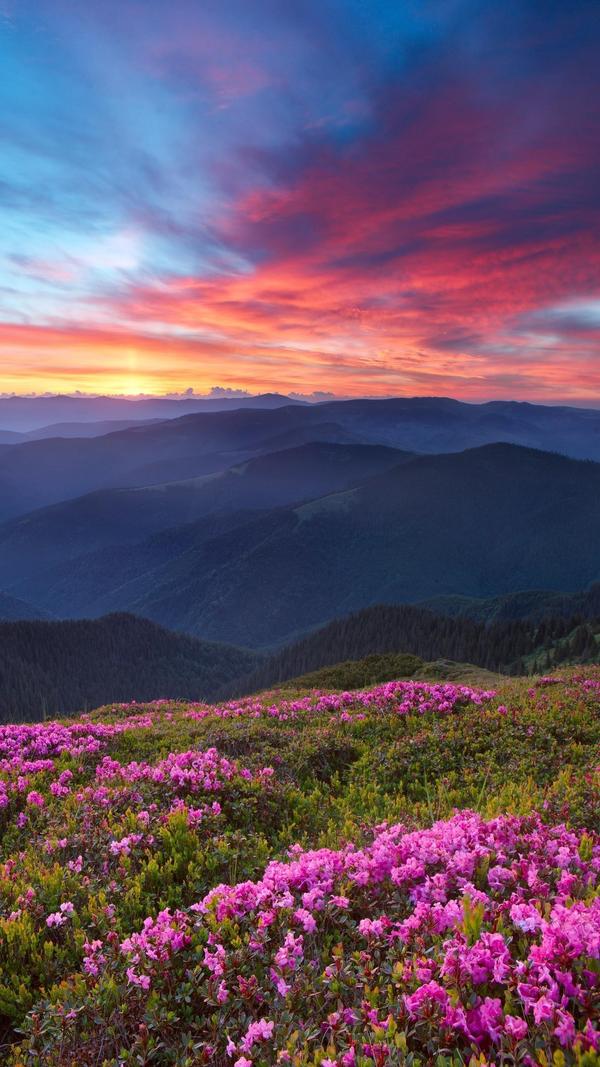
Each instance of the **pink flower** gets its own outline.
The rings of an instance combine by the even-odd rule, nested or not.
[[[572,1015],[568,1012],[558,1009],[556,1013],[556,1017],[555,1021],[558,1020],[558,1025],[554,1028],[554,1033],[558,1038],[562,1047],[569,1047],[573,1044],[576,1034],[575,1023]]]
[[[522,1040],[527,1035],[527,1025],[524,1020],[509,1014],[505,1016],[504,1026],[506,1033],[516,1041]]]
[[[46,918],[46,925],[49,927],[64,925],[67,920],[74,912],[74,906],[70,900],[61,904],[58,912],[52,913]]]
[[[149,989],[151,984],[149,976],[145,975],[139,975],[129,966],[126,971],[126,976],[129,983],[145,990]]]
[[[345,896],[338,895],[334,895],[330,897],[330,902],[336,906],[342,909],[347,909],[349,906],[349,899]]]
[[[310,911],[304,908],[299,908],[294,913],[294,918],[297,922],[301,923],[304,929],[308,933],[313,933],[316,929],[317,926],[316,921]]]
[[[556,1005],[548,996],[543,995],[534,1003],[533,1008],[534,1019],[537,1024],[553,1019],[556,1007]]]
[[[240,1044],[240,1047],[243,1052],[249,1052],[256,1042],[271,1039],[274,1027],[274,1022],[263,1018],[255,1022],[250,1023],[246,1033]]]

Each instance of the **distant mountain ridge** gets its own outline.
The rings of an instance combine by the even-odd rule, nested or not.
[[[15,444],[0,444],[0,520],[99,489],[132,487],[190,478],[226,469],[256,455],[318,438],[324,425],[337,441],[376,444],[412,452],[435,454],[456,452],[500,441],[600,461],[600,412],[596,410],[497,402],[477,406],[445,398],[334,401],[315,405],[285,404],[280,397],[268,398],[263,409],[249,403],[226,411],[214,410],[134,426],[95,438],[59,438]],[[0,411],[0,427],[9,428]]]
[[[115,396],[79,396],[63,395],[28,397],[13,396],[0,398],[0,428],[26,433],[58,423],[91,422],[122,419],[128,422],[149,419],[163,420],[191,413],[226,411],[249,407],[266,409],[303,403],[301,401],[275,392],[250,396],[231,397],[227,396],[195,397],[191,396],[130,398]]]

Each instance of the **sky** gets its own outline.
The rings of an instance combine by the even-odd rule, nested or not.
[[[168,0],[0,0],[0,391],[166,392],[220,388],[368,395],[451,395],[465,400],[506,399],[600,405],[600,17],[596,0]]]

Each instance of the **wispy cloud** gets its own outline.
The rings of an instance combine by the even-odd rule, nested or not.
[[[135,375],[149,389],[206,388],[217,374],[226,386],[344,393],[441,392],[472,398],[503,396],[591,401],[600,394],[600,162],[596,60],[600,29],[593,0],[540,5],[533,0],[402,4],[304,0],[299,4],[224,2],[97,0],[75,10],[66,0],[39,0],[14,11],[3,40],[10,80],[0,179],[0,380],[9,387],[114,387]]]

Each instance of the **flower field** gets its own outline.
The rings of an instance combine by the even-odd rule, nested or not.
[[[497,692],[444,683],[392,682],[355,693],[273,693],[216,706],[173,702],[107,707],[76,720],[0,727],[0,1061],[17,1067],[117,1067],[121,1065],[348,1067],[522,1063],[528,1066],[600,1065],[600,672],[590,668],[536,680],[510,680]]]

